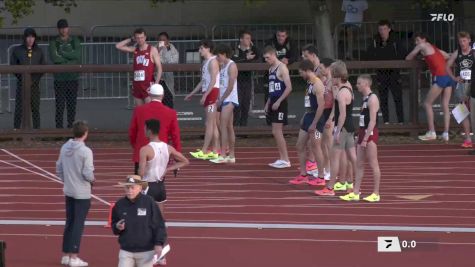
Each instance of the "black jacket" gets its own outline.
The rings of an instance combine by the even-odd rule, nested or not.
[[[379,34],[376,34],[374,38],[370,44],[367,49],[367,60],[403,60],[408,52],[401,43],[397,36],[398,35],[391,30],[387,41],[383,42]]]
[[[251,63],[258,62],[260,57],[259,52],[256,46],[252,45],[251,46],[250,48],[246,50],[242,50],[239,45],[236,47],[232,56],[232,60],[237,63]],[[239,71],[238,80],[238,82],[242,82],[245,81],[250,82],[252,77],[251,72],[252,71]],[[248,60],[247,57],[247,52],[251,52],[255,55],[254,59]]]
[[[14,47],[11,55],[10,62],[11,65],[42,65],[46,64],[46,60],[42,49],[38,47],[35,43],[30,51],[25,44],[18,46]],[[38,82],[41,78],[42,74],[32,74],[32,78],[33,82]],[[17,74],[17,78],[21,81],[21,75]]]
[[[112,211],[112,229],[114,234],[119,236],[120,249],[130,252],[142,252],[154,250],[155,245],[163,245],[166,241],[167,235],[164,220],[158,207],[154,200],[149,196],[140,193],[134,203],[125,197],[117,201]],[[116,225],[121,219],[125,219],[125,228],[123,231],[119,231],[116,227]]]
[[[273,38],[269,40],[266,44],[266,46],[271,46],[275,48],[277,52],[277,57],[279,60],[283,58],[287,58],[289,62],[289,65],[299,60],[299,51],[296,42],[294,41],[289,37],[286,40],[283,45],[280,45],[277,41],[276,37],[274,36]]]

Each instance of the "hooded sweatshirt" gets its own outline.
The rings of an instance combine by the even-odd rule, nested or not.
[[[59,178],[64,182],[64,186],[63,190],[65,195],[77,199],[91,199],[91,183],[95,180],[93,171],[94,171],[92,150],[86,146],[83,142],[71,139],[63,145],[60,151],[59,159],[56,164],[56,171]]]
[[[42,64],[42,65],[46,64],[46,59],[43,52],[41,48],[39,48],[36,42],[36,39],[31,49],[28,49],[26,42],[26,37],[31,36],[36,37],[36,32],[32,28],[27,28],[24,33],[23,44],[19,45],[20,46],[15,46],[11,54],[10,63],[12,65],[38,65]],[[33,82],[39,82],[43,74],[36,73],[32,75]],[[22,75],[18,74],[16,75],[19,80],[18,84],[21,86],[21,81]]]

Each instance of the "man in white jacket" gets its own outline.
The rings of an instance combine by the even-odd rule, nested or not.
[[[57,176],[64,182],[64,186],[63,190],[65,195],[66,209],[66,220],[63,238],[63,245],[62,249],[63,253],[61,264],[73,267],[82,266],[88,266],[88,263],[82,260],[78,256],[80,244],[85,222],[91,203],[91,188],[92,184],[95,180],[94,176],[93,155],[92,150],[85,145],[84,143],[88,136],[88,126],[86,122],[82,121],[76,121],[73,125],[73,130],[74,138],[67,141],[61,148],[59,158],[56,164],[56,168]]]

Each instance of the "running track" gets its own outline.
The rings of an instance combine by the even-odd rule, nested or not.
[[[475,251],[475,200],[473,192],[475,185],[475,157],[469,156],[455,145],[426,144],[422,145],[389,145],[380,147],[380,164],[382,172],[382,203],[348,203],[340,201],[335,197],[318,198],[312,194],[317,187],[287,185],[287,180],[297,174],[295,168],[277,171],[266,166],[275,160],[276,152],[271,148],[239,148],[237,154],[238,163],[234,165],[214,165],[204,161],[192,160],[191,165],[180,171],[177,179],[170,176],[167,180],[168,201],[165,215],[169,224],[169,240],[173,250],[168,258],[169,266],[224,266],[231,267],[254,266],[331,266],[474,266],[469,253]],[[0,239],[7,241],[7,267],[37,266],[59,266],[64,206],[61,183],[54,178],[54,164],[60,148],[50,149],[9,149],[0,151]],[[90,211],[82,245],[81,256],[93,266],[117,266],[118,240],[103,225],[108,213],[108,204],[122,195],[121,188],[112,187],[133,169],[130,160],[130,150],[122,148],[94,148],[97,181],[93,190],[95,197]],[[400,253],[377,253],[377,236],[399,236],[400,240],[417,241],[415,249],[405,249]],[[371,193],[372,177],[368,174],[363,183],[363,196]],[[291,160],[296,166],[296,151],[290,150]]]

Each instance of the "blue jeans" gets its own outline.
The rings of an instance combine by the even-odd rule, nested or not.
[[[64,231],[63,236],[63,253],[78,253],[79,251],[81,239],[83,233],[85,221],[91,204],[91,199],[75,199],[71,197],[66,196],[66,222]]]

